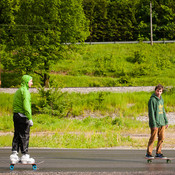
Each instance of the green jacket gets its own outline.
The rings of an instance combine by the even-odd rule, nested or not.
[[[149,124],[150,128],[157,127],[159,127],[164,126],[168,124],[168,119],[167,119],[164,107],[164,102],[161,96],[160,100],[155,94],[154,92],[151,97],[148,103],[148,108],[149,120]]]
[[[32,116],[31,103],[31,96],[29,90],[28,82],[32,79],[32,77],[28,75],[25,75],[22,77],[21,86],[16,92],[14,96],[13,103],[13,112],[16,113],[21,113],[25,115],[30,120],[32,120]]]

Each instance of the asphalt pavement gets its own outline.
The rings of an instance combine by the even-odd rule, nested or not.
[[[68,174],[76,175],[80,174],[87,175],[93,174],[91,175],[100,174],[100,175],[107,174],[159,174],[175,174],[175,160],[172,160],[171,163],[168,163],[164,160],[155,160],[151,163],[147,163],[146,158],[144,160],[145,150],[116,149],[34,149],[30,148],[30,155],[36,159],[36,163],[43,161],[43,163],[37,165],[37,171],[32,170],[32,165],[15,165],[14,170],[10,170],[9,165],[9,157],[11,153],[10,148],[0,148],[0,174],[33,174],[63,174],[67,175]],[[175,150],[164,150],[164,154],[169,157],[175,157]]]

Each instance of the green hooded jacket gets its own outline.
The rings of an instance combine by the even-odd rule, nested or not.
[[[31,96],[29,90],[28,82],[32,79],[32,77],[28,75],[24,75],[22,78],[21,82],[21,86],[16,92],[14,96],[13,103],[13,112],[16,113],[21,113],[25,115],[29,120],[32,120],[32,116],[31,103]]]
[[[164,102],[161,96],[160,100],[155,94],[154,92],[151,97],[148,103],[148,108],[149,120],[149,124],[150,128],[159,127],[164,126],[168,124],[168,119],[167,119],[164,107]]]

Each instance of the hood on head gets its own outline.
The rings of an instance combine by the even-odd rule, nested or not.
[[[25,87],[29,88],[28,83],[32,78],[30,75],[23,75],[22,78],[21,82],[21,86],[27,86]]]

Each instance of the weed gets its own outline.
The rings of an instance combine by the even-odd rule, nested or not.
[[[70,52],[67,48],[67,52],[63,53],[62,58],[56,64],[52,65],[52,69],[50,73],[51,79],[54,79],[58,82],[64,84],[65,87],[86,87],[119,86],[148,86],[152,85],[155,86],[159,82],[167,86],[171,85],[175,85],[174,79],[175,77],[174,70],[175,54],[174,43],[160,44],[154,44],[154,47],[148,44],[141,43],[137,44],[117,44],[95,45],[72,46],[77,48]],[[2,73],[2,87],[18,86],[20,84],[19,80],[19,76],[12,73]],[[34,74],[34,79],[35,87],[38,81],[38,77]]]
[[[37,94],[38,100],[35,105],[34,103],[33,105],[35,108],[35,112],[43,113],[57,116],[62,117],[66,117],[71,109],[71,102],[68,96],[67,92],[61,92],[61,89],[57,87],[58,88],[52,87],[46,89],[42,87],[38,90],[38,96]]]
[[[45,112],[44,114],[38,113],[34,114],[33,117],[34,124],[31,129],[31,133],[37,132],[46,133],[46,136],[31,136],[30,146],[68,148],[87,148],[108,147],[112,147],[124,145],[144,147],[147,143],[146,140],[142,141],[128,137],[122,136],[123,133],[140,133],[147,132],[148,124],[137,120],[137,116],[143,115],[147,115],[147,111],[148,109],[147,104],[152,92],[117,93],[105,92],[95,92],[90,94],[70,93],[66,94],[68,99],[71,99],[72,106],[68,117],[59,117],[63,115],[59,113],[52,114]],[[0,129],[2,132],[13,131],[12,103],[13,99],[13,94],[0,93],[0,97],[3,102],[0,101],[0,109],[1,113],[0,120]],[[175,110],[175,93],[174,88],[172,88],[163,93],[163,97],[165,104],[165,109],[167,112],[171,112]],[[0,136],[0,146],[11,146],[12,136],[8,135],[6,136]],[[32,98],[37,104],[38,94],[32,94]]]

